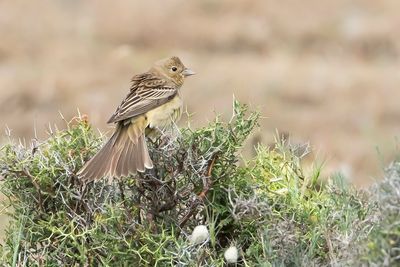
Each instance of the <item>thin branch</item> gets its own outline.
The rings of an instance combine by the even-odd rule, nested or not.
[[[209,161],[205,177],[204,178],[203,185],[203,189],[198,196],[198,198],[194,201],[192,203],[187,214],[185,215],[179,225],[181,228],[186,224],[189,219],[197,213],[197,208],[200,204],[204,202],[206,195],[211,187],[212,183],[211,176],[214,165],[217,158],[217,153],[216,153],[211,157],[213,158]]]
[[[132,221],[133,218],[128,206],[127,207],[126,202],[124,190],[124,185],[122,181],[118,181],[118,183],[120,191],[121,198],[125,209],[127,212],[129,220]]]
[[[40,208],[42,212],[45,212],[43,205],[42,196],[42,192],[39,185],[36,181],[37,178],[32,175],[31,175],[29,171],[25,169],[20,170],[22,171],[11,171],[17,174],[23,175],[24,176],[30,179],[32,183],[37,191],[38,197],[38,203]]]

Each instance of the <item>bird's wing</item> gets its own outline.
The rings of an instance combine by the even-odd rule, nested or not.
[[[108,121],[108,123],[113,123],[132,118],[146,113],[146,112],[164,104],[173,98],[177,93],[177,87],[173,85],[164,78],[152,73],[147,73],[139,75],[132,78],[132,83],[131,90]]]

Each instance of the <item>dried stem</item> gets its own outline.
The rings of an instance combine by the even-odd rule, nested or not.
[[[179,225],[181,228],[186,224],[189,219],[197,213],[197,207],[202,203],[203,203],[206,196],[212,184],[211,176],[213,167],[217,158],[217,153],[215,153],[212,157],[208,164],[206,175],[205,174],[204,180],[203,189],[198,196],[198,198],[194,201],[192,203],[187,214],[185,215]]]
[[[42,193],[42,192],[39,185],[36,181],[37,178],[32,175],[31,175],[29,171],[25,169],[20,170],[22,171],[11,171],[18,175],[22,175],[30,179],[37,192],[38,198],[38,202],[40,210],[43,212],[45,211],[43,206]]]

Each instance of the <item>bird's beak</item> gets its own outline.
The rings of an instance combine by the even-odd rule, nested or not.
[[[190,76],[195,74],[195,72],[189,68],[185,68],[182,73],[185,77]]]

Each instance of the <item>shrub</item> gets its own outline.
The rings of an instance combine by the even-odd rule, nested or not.
[[[376,229],[378,206],[388,202],[370,199],[373,193],[357,191],[346,185],[340,175],[326,184],[319,183],[319,168],[309,175],[302,170],[299,148],[291,145],[288,140],[278,140],[273,148],[259,146],[255,157],[241,165],[239,151],[246,139],[257,125],[259,113],[247,112],[247,107],[234,101],[232,119],[226,123],[217,118],[206,127],[195,130],[188,128],[173,131],[148,144],[155,166],[153,170],[116,181],[102,181],[83,185],[75,175],[80,168],[101,146],[104,138],[95,134],[87,120],[80,116],[66,124],[66,130],[51,132],[48,139],[29,147],[21,144],[7,144],[1,149],[0,166],[3,178],[1,190],[6,197],[4,204],[8,206],[10,221],[1,250],[2,261],[7,265],[18,266],[194,266],[225,266],[224,254],[227,249],[239,253],[238,266],[318,266],[359,264],[385,260],[377,246],[363,246],[367,240],[383,240]],[[393,247],[392,242],[398,242],[398,228],[390,228],[387,234],[396,238],[386,244]],[[206,227],[197,227],[203,236],[190,237],[193,229],[200,224]],[[381,216],[398,219],[397,209]],[[370,260],[364,256],[373,251],[380,255]],[[388,249],[392,263],[398,250]]]
[[[388,166],[385,171],[385,175],[383,180],[375,185],[370,189],[372,201],[376,202],[376,211],[374,215],[376,223],[372,229],[365,242],[364,241],[365,246],[359,246],[358,251],[359,257],[365,262],[372,266],[400,266],[400,161],[395,161]]]

